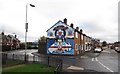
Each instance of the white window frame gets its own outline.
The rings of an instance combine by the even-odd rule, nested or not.
[[[76,48],[76,50],[80,50],[78,48],[78,44],[75,44]]]
[[[81,40],[83,40],[83,35],[81,35]]]
[[[78,38],[78,32],[75,32],[75,37]]]

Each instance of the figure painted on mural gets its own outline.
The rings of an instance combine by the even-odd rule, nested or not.
[[[47,43],[48,41],[47,46],[47,53],[50,54],[74,54],[74,39],[73,41],[74,33],[74,29],[73,29],[70,27],[66,25],[62,24],[57,24],[59,25],[55,24],[58,26],[55,26],[49,29],[47,33],[47,38],[48,36]]]
[[[72,46],[71,47],[70,43],[66,42],[65,40],[66,32],[65,31],[66,27],[65,29],[61,29],[61,27],[59,30],[58,26],[55,30],[55,43],[52,44],[48,50],[52,52],[51,53],[55,52],[58,53],[63,53],[71,50]]]
[[[62,48],[62,40],[60,39],[57,40],[58,46],[58,50],[55,52],[64,52]]]
[[[63,29],[59,29],[55,31],[55,35],[57,40],[58,45],[58,49],[57,52],[64,52],[62,48],[63,40],[65,36],[65,30]]]

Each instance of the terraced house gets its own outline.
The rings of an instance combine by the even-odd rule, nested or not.
[[[2,51],[4,51],[16,49],[20,47],[19,44],[20,46],[20,41],[17,37],[16,39],[16,34],[15,36],[11,35],[5,35],[3,31],[0,35],[1,39],[0,37],[0,44],[2,44]]]
[[[66,17],[63,21],[63,22],[60,20],[50,28],[47,30],[47,54],[54,54],[69,55],[78,55],[85,52],[86,51],[90,51],[92,46],[91,44],[92,42],[92,38],[83,33],[83,30],[78,27],[74,28],[74,24],[71,23],[70,25],[67,24],[67,20]]]

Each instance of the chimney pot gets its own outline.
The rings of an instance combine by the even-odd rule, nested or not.
[[[18,35],[15,35],[15,39],[17,36]]]
[[[77,28],[75,29],[79,31],[79,27],[75,27]]]
[[[63,20],[66,25],[67,23],[67,19],[66,18]]]
[[[73,29],[74,24],[72,23],[71,22],[70,27],[72,27]]]
[[[4,32],[0,33],[3,35],[4,35]]]
[[[84,30],[80,29],[80,33],[84,32],[82,31]]]

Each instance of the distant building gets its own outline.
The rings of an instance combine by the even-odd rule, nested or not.
[[[5,35],[3,31],[0,35],[1,39],[0,37],[0,44],[2,44],[2,51],[4,51],[16,49],[20,47],[20,41],[17,37],[16,39],[16,34],[15,36],[11,35]]]
[[[30,48],[38,48],[38,42],[27,42],[27,47]]]
[[[61,19],[60,21],[59,21],[49,29],[47,31],[47,54],[57,54],[72,55],[77,55],[82,53],[86,51],[90,51],[91,49],[92,38],[82,33],[82,29],[79,30],[79,27],[74,28],[74,24],[67,25],[67,19],[65,18],[62,23]]]
[[[27,49],[38,49],[38,42],[27,42]],[[25,49],[25,42],[21,42],[23,43],[20,43],[20,47],[21,49]]]

